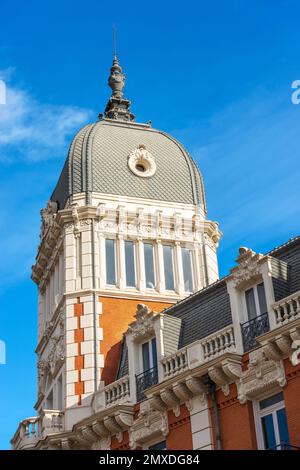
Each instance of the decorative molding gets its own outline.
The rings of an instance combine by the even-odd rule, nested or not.
[[[152,310],[144,304],[138,304],[136,314],[135,316],[136,320],[130,324],[126,333],[127,334],[131,334],[134,339],[138,341],[152,336],[155,334],[154,325],[154,321],[160,314]]]
[[[237,384],[238,394],[238,399],[242,405],[248,400],[254,399],[266,391],[275,387],[284,387],[286,384],[286,379],[284,367],[282,361],[275,361],[267,358],[262,350],[258,349],[249,354],[250,363],[247,370],[243,372]]]
[[[261,270],[260,266],[267,258],[267,256],[260,254],[256,253],[252,250],[242,246],[239,250],[239,255],[236,261],[238,265],[231,269],[229,279],[233,280],[234,287],[238,288],[242,288],[251,280],[255,280],[261,276]]]
[[[128,158],[128,165],[130,170],[137,176],[146,178],[154,175],[156,171],[156,165],[155,160],[151,153],[147,150],[144,144],[140,144],[131,152]]]
[[[134,450],[139,446],[152,439],[161,437],[163,439],[167,436],[169,432],[167,412],[155,411],[149,405],[140,410],[138,418],[134,422],[129,431],[129,444],[131,449]]]

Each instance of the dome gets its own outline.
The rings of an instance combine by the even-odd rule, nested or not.
[[[205,198],[202,177],[196,165],[190,156],[180,143],[166,133],[152,128],[148,125],[107,119],[102,119],[95,123],[87,125],[76,134],[70,147],[66,161],[57,185],[50,200],[58,202],[58,208],[63,209],[68,198],[77,193],[86,193],[88,198],[88,194],[94,192],[180,203],[201,205],[205,211]],[[144,168],[138,166],[142,172],[132,172],[128,160],[140,147],[147,154],[154,167],[151,176],[143,175]]]
[[[97,122],[83,127],[75,136],[70,147],[65,164],[56,187],[50,199],[58,204],[58,208],[63,210],[68,199],[74,195],[80,193],[86,193],[86,203],[89,204],[91,192],[94,192],[177,203],[200,205],[206,212],[204,188],[201,175],[194,161],[182,145],[169,135],[159,130],[153,129],[150,124],[139,124],[134,121],[134,116],[130,110],[130,101],[123,96],[123,90],[125,83],[125,76],[115,54],[108,82],[113,91],[105,109],[105,117],[101,114]]]

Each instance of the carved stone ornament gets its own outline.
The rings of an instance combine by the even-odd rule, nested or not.
[[[134,422],[129,432],[129,444],[131,449],[136,449],[137,447],[150,440],[161,437],[163,439],[167,436],[169,431],[168,426],[168,420],[166,412],[156,411],[152,410],[149,406],[139,414],[138,418]]]
[[[47,203],[47,207],[41,210],[41,229],[40,234],[41,238],[42,238],[49,227],[53,225],[57,212],[57,203],[55,202],[50,201]]]
[[[245,404],[248,399],[252,399],[257,397],[266,391],[275,387],[284,387],[286,384],[286,379],[284,367],[282,361],[275,361],[266,358],[264,352],[261,350],[257,350],[250,354],[249,358],[250,360],[248,369],[244,372],[242,374],[237,384],[238,394],[238,398],[241,404]]]
[[[151,154],[142,143],[138,147],[131,152],[128,158],[128,165],[131,171],[136,175],[142,177],[150,177],[154,175],[156,171],[156,164],[154,158]]]
[[[128,329],[126,333],[132,335],[134,339],[138,340],[153,336],[154,334],[154,321],[158,313],[153,311],[147,306],[143,304],[137,304],[137,311],[135,316],[136,320],[130,324]]]
[[[241,288],[250,280],[259,278],[261,275],[260,265],[262,261],[266,259],[266,256],[255,252],[249,248],[241,247],[239,250],[239,255],[236,261],[239,265],[231,269],[231,278],[234,284],[234,287]]]

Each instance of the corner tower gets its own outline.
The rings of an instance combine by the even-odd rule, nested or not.
[[[39,414],[49,409],[64,413],[64,430],[71,429],[75,423],[92,414],[92,397],[98,388],[115,380],[118,373],[122,336],[133,319],[138,303],[144,303],[157,312],[218,279],[216,250],[220,236],[217,223],[207,220],[204,188],[201,175],[194,161],[182,145],[171,136],[146,124],[137,123],[130,109],[130,101],[123,96],[125,77],[115,54],[109,80],[112,93],[104,112],[97,122],[85,126],[76,134],[72,142],[61,174],[47,207],[43,209],[40,242],[32,276],[38,287],[38,392],[36,407]]]

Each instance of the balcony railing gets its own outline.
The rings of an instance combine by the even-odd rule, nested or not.
[[[300,450],[300,447],[288,444],[289,443],[282,442],[279,444],[274,446],[267,449],[265,450]]]
[[[121,402],[130,401],[130,386],[129,377],[128,375],[110,384],[104,388],[105,398],[105,407],[111,406],[117,404]]]
[[[39,416],[28,418],[21,422],[11,442],[13,450],[14,449],[33,448],[36,444],[38,440],[45,437],[49,434],[60,432],[64,430],[64,414],[62,411],[54,410],[43,410]]]
[[[241,330],[243,342],[244,350],[245,352],[255,348],[259,345],[256,340],[257,337],[269,331],[269,322],[268,313],[265,313],[246,322],[241,325]]]
[[[167,357],[162,359],[161,361],[163,368],[164,379],[165,378],[167,378],[172,377],[182,372],[188,368],[187,350],[188,349],[184,348]]]
[[[272,308],[275,314],[275,321],[277,326],[283,325],[300,317],[300,291],[299,291],[279,301],[272,305]]]
[[[158,383],[158,372],[157,367],[152,367],[154,368],[149,369],[138,375],[136,375],[136,384],[137,402],[141,401],[145,399],[144,391],[148,388]]]

